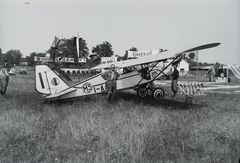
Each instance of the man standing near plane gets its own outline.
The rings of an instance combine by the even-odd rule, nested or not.
[[[1,71],[2,71],[2,74],[0,74],[0,93],[1,95],[5,95],[6,93],[7,88],[9,80],[9,76],[6,71],[7,70],[3,68]]]
[[[117,85],[116,81],[119,77],[120,76],[118,72],[115,69],[115,65],[113,64],[111,64],[109,70],[102,73],[101,75],[104,80],[106,80],[106,84],[107,96],[107,101],[110,102],[111,102],[115,95],[117,89]]]
[[[171,88],[172,86],[173,96],[174,98],[178,90],[177,82],[178,82],[179,75],[179,71],[177,69],[177,64],[175,64],[173,65],[174,69],[174,70],[171,76],[172,79]]]

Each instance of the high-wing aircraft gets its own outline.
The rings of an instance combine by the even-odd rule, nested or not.
[[[171,66],[180,62],[183,58],[183,54],[193,51],[197,51],[214,47],[218,46],[221,43],[212,43],[199,46],[194,46],[194,48],[186,48],[174,51],[169,50],[152,56],[122,61],[114,62],[115,67],[117,68],[120,73],[120,77],[117,81],[117,90],[130,89],[134,89],[140,97],[146,97],[149,91],[151,91],[154,98],[158,100],[164,98],[164,91],[162,88],[156,87],[153,81],[167,73],[171,70]],[[45,65],[37,65],[35,69],[36,90],[43,95],[44,98],[49,99],[65,99],[101,93],[105,91],[105,80],[101,77],[101,73],[98,74],[76,84],[72,86],[70,86],[66,83],[53,71],[49,67]],[[92,68],[93,69],[102,69],[109,68],[112,63],[107,64],[102,64]],[[161,67],[156,70],[158,64],[162,65]]]

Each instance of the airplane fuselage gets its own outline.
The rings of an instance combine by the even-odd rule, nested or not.
[[[77,90],[59,97],[59,99],[63,99],[75,97],[83,96],[101,93],[105,91],[106,90],[106,86],[105,85],[106,81],[101,77],[101,73],[82,81],[82,82],[71,87],[69,88],[74,88]],[[117,81],[117,90],[120,90],[135,87],[137,84],[140,85],[147,83],[151,81],[151,79],[147,80],[142,78],[138,72],[134,71],[134,72],[127,73],[125,74],[121,74],[118,80]]]

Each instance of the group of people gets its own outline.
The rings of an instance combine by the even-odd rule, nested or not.
[[[120,75],[119,74],[116,70],[114,64],[111,64],[109,70],[104,72],[101,74],[102,78],[106,81],[107,99],[108,102],[111,102],[114,98],[117,88],[117,81]],[[177,69],[177,64],[173,65],[174,70],[172,74],[171,75],[172,83],[171,81],[171,86],[173,94],[173,97],[175,97],[178,90],[177,82],[178,82],[179,75],[179,71]]]
[[[0,75],[0,93],[2,96],[6,95],[6,92],[9,80],[9,76],[6,70],[7,69],[2,68]]]

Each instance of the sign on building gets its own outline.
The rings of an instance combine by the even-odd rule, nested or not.
[[[58,57],[59,61],[59,62],[68,63],[74,63],[74,58],[65,57],[61,58]],[[79,58],[79,63],[86,63],[86,58]]]
[[[159,50],[154,50],[150,51],[128,51],[128,58],[136,58],[149,56],[154,55],[159,53]]]
[[[101,57],[101,64],[112,63],[117,62],[117,57]]]
[[[34,56],[34,61],[41,62],[49,62],[50,60],[50,58],[48,57],[44,57]]]
[[[72,63],[74,63],[74,58],[64,57],[57,57],[56,59],[55,57],[55,62]],[[35,56],[34,59],[34,61],[41,62],[52,62],[52,58],[51,60],[50,57],[43,57]],[[86,58],[79,58],[79,63],[86,63]]]

